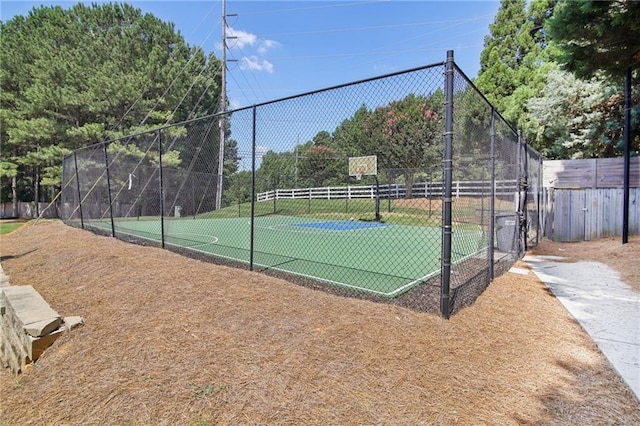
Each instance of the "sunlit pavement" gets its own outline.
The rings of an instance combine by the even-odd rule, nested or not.
[[[599,262],[581,262],[570,263],[557,256],[541,256],[527,255],[524,259],[532,268],[535,273],[551,290],[568,311],[592,338],[636,396],[640,401],[640,293],[635,291],[628,285],[621,281],[618,272]]]

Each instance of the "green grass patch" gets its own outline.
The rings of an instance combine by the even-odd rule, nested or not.
[[[224,390],[224,385],[220,384],[214,385],[216,384],[209,384],[205,386],[199,386],[194,383],[194,396],[199,397],[212,397]]]
[[[18,228],[22,226],[27,222],[25,221],[12,221],[10,222],[0,222],[0,235],[3,235],[13,231]]]
[[[375,200],[371,199],[283,199],[279,200],[260,201],[255,203],[255,217],[274,215],[309,218],[324,220],[348,220],[371,221],[375,220]],[[436,211],[418,207],[401,205],[385,199],[380,201],[380,213],[383,223],[418,226],[438,226],[440,222],[440,208]],[[203,219],[251,217],[251,202],[226,207],[215,211],[199,214],[196,218]]]

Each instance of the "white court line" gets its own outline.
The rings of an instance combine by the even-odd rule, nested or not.
[[[390,297],[401,291],[407,288],[418,284],[422,281],[425,281],[442,272],[437,270],[433,272],[415,280],[399,288],[388,294]],[[452,263],[452,266],[459,264],[464,261],[472,257],[477,255],[487,249],[489,247],[484,247],[486,248],[481,249],[476,252],[462,258],[457,261]]]
[[[210,238],[211,240],[212,241],[204,242],[200,243],[193,246],[188,246],[191,247],[201,247],[211,245],[216,243],[219,241],[219,237],[212,236],[207,234],[189,233],[179,232],[181,233],[166,233],[165,236],[170,236],[168,237],[181,235],[190,236],[194,236]],[[165,240],[165,244],[167,243]]]
[[[275,270],[305,278],[311,279],[357,290],[382,296],[393,297],[404,290],[416,285],[423,281],[426,281],[441,272],[437,270],[410,282],[390,292],[383,292],[341,282],[302,273],[254,262],[254,265],[268,269]],[[250,262],[232,257],[197,249],[196,247],[201,247],[215,243],[206,243],[191,247],[187,247],[165,241],[165,244],[181,248],[192,250],[201,253],[245,264],[250,264]],[[486,250],[488,246],[475,252],[456,261],[451,264],[456,265]],[[124,232],[120,232],[134,237],[161,242],[161,240],[155,240],[137,235]],[[192,235],[209,236],[204,234],[176,233],[172,235]],[[249,249],[236,248],[239,250],[247,250]],[[217,242],[219,238],[213,237]],[[296,260],[305,260],[303,259],[293,259]]]
[[[218,242],[220,238],[206,234],[186,233],[171,233],[169,234],[165,234],[166,236],[185,235],[189,235],[200,236],[209,238],[213,238],[213,240],[209,242],[203,242],[203,243],[185,247],[185,246],[169,242],[165,240],[165,244],[178,247],[184,248],[201,247],[214,244]],[[136,234],[129,232],[125,232],[119,229],[116,233],[122,234],[150,241],[163,243],[161,235],[158,240]],[[143,230],[139,232],[144,232]]]

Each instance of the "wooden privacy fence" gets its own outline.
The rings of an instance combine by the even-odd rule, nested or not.
[[[0,203],[0,219],[15,218],[36,218],[40,215],[45,218],[59,218],[57,209],[53,206],[47,209],[50,203],[41,202],[36,206],[36,202],[18,202],[16,210],[12,202],[8,202],[4,203]]]
[[[583,241],[612,236],[622,235],[623,217],[623,158],[606,158],[604,159],[568,160],[545,161],[543,165],[543,196],[544,230],[545,236],[556,241]],[[640,235],[640,158],[634,156],[630,163],[629,226],[629,235]]]
[[[544,195],[544,205],[546,213],[545,224],[545,235],[555,241],[586,241],[594,239],[621,235],[623,223],[623,189],[619,188],[585,189],[563,189],[545,188]],[[629,213],[629,235],[640,235],[640,188],[630,188]]]

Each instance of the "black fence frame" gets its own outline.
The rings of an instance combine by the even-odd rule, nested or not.
[[[442,206],[442,229],[439,314],[446,318],[473,302],[489,284],[493,278],[507,270],[529,248],[537,245],[541,235],[541,219],[542,157],[525,142],[486,99],[454,62],[453,51],[448,51],[446,61],[420,68],[444,67],[444,117],[442,171],[443,175]],[[488,221],[488,248],[485,259],[476,259],[478,266],[466,275],[463,284],[454,285],[451,278],[455,268],[452,262],[452,236],[455,212],[453,186],[456,158],[454,152],[456,137],[454,129],[456,96],[454,78],[469,87],[490,110],[490,140],[488,164],[491,185],[489,194]],[[155,140],[150,145],[157,143],[159,185],[157,189],[159,196],[157,211],[159,212],[162,238],[160,244],[165,249],[165,222],[167,213],[164,201],[163,174],[165,170],[163,153],[167,149],[163,144],[163,132],[176,124],[140,134],[128,136],[77,150],[64,158],[62,216],[65,223],[98,232],[105,232],[92,226],[87,207],[87,199],[102,179],[106,180],[106,208],[96,208],[103,211],[101,219],[109,218],[111,223],[109,235],[119,237],[114,222],[114,203],[110,169],[114,167],[113,160],[109,158],[108,145],[120,141],[129,141],[138,136],[148,136]],[[507,235],[515,235],[514,249],[506,256],[496,259],[496,228],[501,216],[494,203],[499,195],[496,189],[496,159],[498,155],[496,124],[499,120],[503,127],[517,135],[515,146],[511,147],[516,153],[517,210],[502,218],[516,220],[515,228],[507,230]],[[256,153],[257,111],[264,106],[326,91],[333,90],[377,79],[415,71],[414,69],[277,100],[185,122],[181,126],[196,122],[222,122],[231,115],[249,111],[251,119],[251,201],[250,258],[248,268],[254,270],[254,244],[256,207]],[[78,152],[91,151],[91,159],[103,156],[104,170],[83,197],[80,185],[87,182],[80,174],[78,162]],[[175,250],[194,257],[188,250]],[[468,297],[469,286],[474,287]],[[350,296],[362,297],[357,294],[346,294]],[[213,257],[207,260],[216,261],[220,260]],[[481,221],[485,224],[487,218],[483,217]]]

